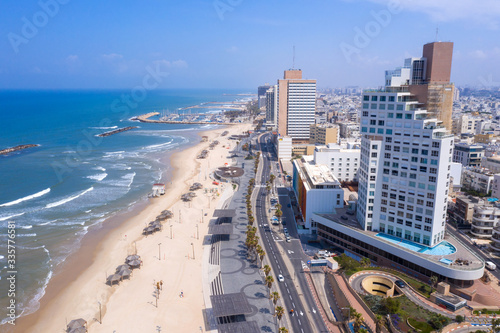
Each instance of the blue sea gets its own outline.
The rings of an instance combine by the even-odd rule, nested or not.
[[[147,92],[147,96],[131,96],[131,91],[0,91],[0,149],[23,144],[39,144],[39,146],[0,157],[0,309],[6,309],[8,303],[7,258],[7,239],[9,222],[16,225],[16,249],[17,293],[18,315],[25,315],[36,310],[45,288],[57,266],[70,254],[78,248],[80,241],[90,226],[101,223],[118,212],[129,210],[137,203],[145,201],[154,182],[168,182],[168,174],[162,157],[169,151],[186,148],[199,142],[198,131],[213,128],[218,125],[190,125],[150,124],[134,122],[129,118],[152,111],[166,112],[206,102],[229,102],[239,99],[234,95],[243,91],[219,90],[168,90]],[[139,128],[102,138],[96,137],[97,134],[128,126],[139,126]],[[204,109],[200,112],[217,112],[217,110]],[[2,310],[0,320],[4,320],[5,316]]]

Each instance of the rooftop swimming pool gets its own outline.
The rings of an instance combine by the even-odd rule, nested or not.
[[[440,255],[442,256],[452,254],[456,252],[456,248],[451,244],[446,241],[443,241],[437,245],[431,248],[427,246],[412,242],[408,240],[401,239],[393,236],[382,233],[378,233],[376,236],[392,243],[406,248],[412,251],[424,254],[433,255]]]

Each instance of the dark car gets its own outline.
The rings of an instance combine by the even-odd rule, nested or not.
[[[341,216],[341,219],[346,220],[348,220],[348,217],[346,216]]]
[[[291,206],[291,204],[287,204],[287,207],[290,208]]]
[[[399,288],[404,288],[405,286],[405,282],[401,280],[396,280],[395,283]]]
[[[346,214],[350,215],[354,215],[355,214],[354,211],[347,211]]]

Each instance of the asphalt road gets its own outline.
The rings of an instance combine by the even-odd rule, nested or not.
[[[286,207],[290,202],[287,188],[278,188],[278,195],[279,201],[282,206],[283,217],[292,239],[289,243],[285,242],[282,232],[277,233],[272,230],[266,208],[267,192],[265,186],[265,181],[269,179],[271,171],[275,169],[277,160],[270,146],[265,144],[267,135],[263,135],[260,140],[259,148],[263,157],[263,165],[261,177],[257,183],[264,184],[259,190],[256,201],[255,209],[256,213],[256,221],[260,229],[262,240],[271,265],[273,275],[280,290],[280,296],[287,310],[286,314],[294,332],[308,333],[317,331],[322,332],[328,332],[315,303],[302,270],[302,265],[306,263],[308,258],[303,252],[297,232],[294,221],[293,209]],[[284,260],[280,248],[282,244],[284,254],[288,255],[293,268],[290,272]],[[306,304],[303,304],[294,283],[300,284]],[[284,275],[284,282],[278,282],[277,278],[278,274]],[[312,317],[316,326],[314,330],[307,315]],[[294,309],[294,315],[290,314],[290,309]]]

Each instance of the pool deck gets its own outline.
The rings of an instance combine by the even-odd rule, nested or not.
[[[462,270],[467,271],[480,269],[484,267],[484,262],[479,257],[475,256],[467,246],[447,232],[443,240],[453,245],[457,250],[455,253],[446,255],[433,255],[412,251],[405,247],[376,236],[379,232],[363,230],[354,216],[346,215],[347,208],[336,209],[336,214],[326,214],[318,213],[318,215],[355,230],[381,242],[383,242],[392,246],[403,250],[414,255],[416,255],[445,267],[452,268],[456,270]],[[452,264],[447,264],[440,261],[443,257],[452,261]],[[348,220],[339,219],[341,215],[347,216]],[[468,262],[468,264],[460,264],[459,262]]]

